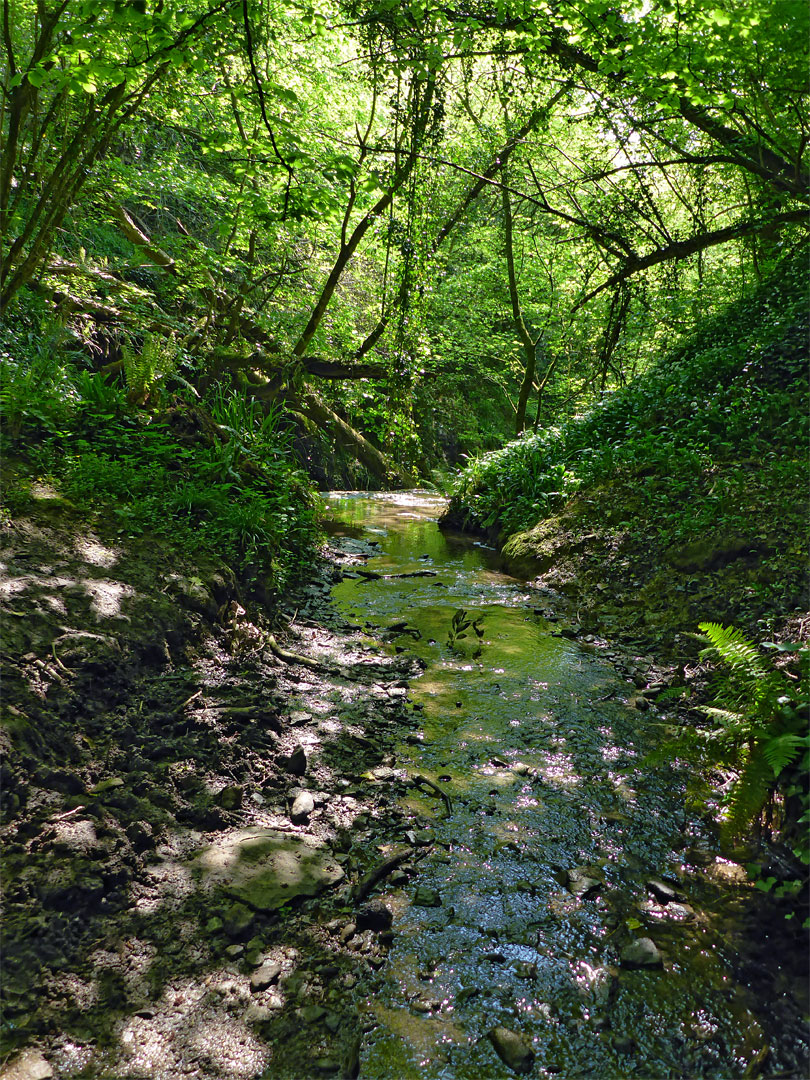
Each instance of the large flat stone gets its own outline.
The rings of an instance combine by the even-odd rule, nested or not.
[[[291,835],[278,831],[259,827],[229,831],[200,854],[192,863],[192,871],[204,889],[218,890],[258,911],[272,912],[298,896],[312,897],[341,880],[345,874],[329,850],[314,839]]]

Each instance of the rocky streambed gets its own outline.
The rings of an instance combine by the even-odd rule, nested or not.
[[[668,676],[651,655],[626,653],[595,636],[574,642],[553,597],[502,574],[496,553],[470,540],[438,532],[439,500],[419,493],[334,496],[330,543],[310,582],[273,612],[247,601],[227,567],[177,565],[147,546],[101,537],[46,511],[6,528],[4,539],[3,847],[4,851],[3,1080],[58,1078],[388,1077],[575,1076],[803,1076],[809,1061],[800,1001],[802,957],[746,878],[738,854],[718,851],[712,828],[684,805],[685,777],[677,762],[645,764],[660,723],[677,719],[659,699]]]

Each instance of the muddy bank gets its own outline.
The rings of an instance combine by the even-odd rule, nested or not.
[[[66,1077],[200,1077],[357,1075],[361,1028],[354,997],[382,964],[392,938],[388,911],[369,902],[371,887],[355,891],[371,871],[409,881],[421,851],[388,798],[392,732],[413,723],[405,681],[413,662],[385,655],[376,641],[333,615],[328,593],[343,564],[362,561],[336,543],[314,570],[311,582],[272,611],[250,601],[227,566],[182,564],[173,552],[93,534],[44,493],[40,507],[3,530],[3,872],[4,884],[2,1077]]]
[[[488,541],[499,547],[507,572],[534,582],[567,617],[576,634],[601,633],[630,646],[649,651],[675,668],[686,659],[696,658],[700,646],[691,638],[701,620],[735,624],[756,639],[769,636],[807,641],[810,631],[810,616],[807,611],[807,578],[795,525],[806,508],[801,492],[782,493],[784,501],[794,506],[796,513],[781,522],[768,517],[762,492],[752,478],[746,500],[740,495],[740,516],[748,519],[748,527],[732,531],[707,529],[702,537],[673,541],[661,535],[641,482],[654,488],[653,479],[626,479],[589,487],[571,499],[562,510],[525,531],[508,535],[485,534]],[[460,530],[469,527],[452,503],[442,523],[444,528]]]

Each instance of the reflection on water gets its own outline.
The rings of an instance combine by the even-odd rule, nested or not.
[[[349,619],[393,630],[393,640],[421,657],[427,668],[410,690],[422,718],[423,737],[398,747],[397,768],[429,777],[447,791],[454,807],[448,817],[439,799],[410,789],[404,802],[416,827],[431,829],[436,842],[432,854],[419,865],[419,883],[440,893],[441,907],[415,906],[413,885],[388,890],[398,936],[378,992],[366,1005],[376,1024],[364,1047],[361,1075],[370,1078],[478,1078],[512,1075],[484,1036],[496,1024],[521,1033],[534,1047],[536,1076],[591,1077],[740,1077],[764,1040],[748,993],[734,984],[720,928],[695,908],[700,887],[680,853],[702,830],[684,809],[683,778],[671,769],[639,770],[638,759],[655,741],[654,715],[627,707],[631,689],[605,659],[557,636],[535,612],[529,589],[500,571],[497,553],[467,537],[442,533],[435,524],[444,502],[428,492],[391,493],[331,493],[332,536],[365,541],[363,569],[381,577],[349,577],[334,588],[337,605]],[[653,937],[664,958],[663,970],[622,970],[620,950],[642,935]],[[653,903],[646,882],[652,877],[671,880],[684,903]],[[453,618],[463,610],[484,632],[453,636]]]

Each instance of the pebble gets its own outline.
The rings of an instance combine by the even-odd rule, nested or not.
[[[529,1073],[534,1063],[535,1055],[527,1040],[518,1033],[501,1026],[497,1026],[488,1031],[487,1036],[501,1060],[516,1073]]]
[[[281,965],[277,962],[271,961],[267,961],[260,966],[252,975],[250,981],[250,988],[253,993],[259,993],[269,988],[278,978],[282,970]]]
[[[55,1075],[53,1069],[41,1053],[35,1050],[29,1050],[24,1053],[2,1071],[3,1080],[49,1080]]]
[[[225,932],[232,938],[245,937],[255,921],[256,914],[245,905],[238,902],[230,906],[224,917],[223,924]]]
[[[302,824],[307,822],[314,809],[315,805],[313,795],[307,791],[302,791],[295,799],[292,806],[290,815],[293,823],[298,824]]]
[[[243,789],[238,786],[227,786],[219,792],[217,799],[218,804],[222,809],[229,810],[235,810],[241,808],[243,800]]]
[[[297,746],[290,755],[283,755],[279,757],[279,763],[284,770],[293,775],[302,776],[306,773],[307,765],[307,758],[303,747]]]
[[[582,868],[575,868],[568,871],[567,875],[568,879],[568,883],[567,888],[573,895],[582,897],[584,899],[595,893],[601,884],[600,880],[590,875]]]

